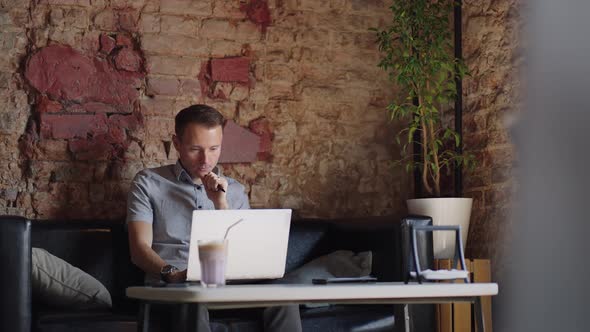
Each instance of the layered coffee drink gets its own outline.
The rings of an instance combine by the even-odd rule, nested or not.
[[[215,287],[225,285],[225,272],[227,252],[227,248],[228,240],[199,240],[198,243],[199,257],[201,269],[201,284],[205,287]]]

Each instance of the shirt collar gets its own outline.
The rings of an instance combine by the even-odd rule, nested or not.
[[[183,181],[193,183],[192,179],[190,175],[181,164],[180,160],[177,160],[176,164],[174,166],[174,173],[178,181]]]
[[[193,183],[192,177],[190,175],[183,166],[180,161],[180,159],[179,158],[174,166],[174,173],[178,181],[183,181]],[[221,168],[217,166],[213,168],[213,173],[217,174],[218,176],[222,176]]]

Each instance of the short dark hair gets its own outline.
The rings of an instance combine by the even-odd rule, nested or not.
[[[225,120],[222,114],[214,108],[207,105],[199,104],[192,105],[181,110],[175,117],[175,132],[178,137],[182,137],[182,136],[187,125],[193,123],[203,125],[208,128],[212,128],[218,126],[224,126]]]

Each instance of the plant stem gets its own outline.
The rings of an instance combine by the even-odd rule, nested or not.
[[[433,173],[434,187],[435,194],[438,198],[440,195],[440,168],[438,154],[438,148],[436,148],[436,143],[433,138],[431,143],[432,145],[431,149],[435,152],[434,155],[434,162],[437,171]],[[429,120],[428,122],[430,131],[430,135],[434,138],[435,136],[433,120]]]
[[[426,123],[423,114],[420,114],[420,123],[423,142],[422,147],[423,168],[422,173],[422,181],[425,188],[428,193],[432,196],[433,190],[429,183],[428,178],[428,165],[427,161],[428,157],[428,153],[427,149],[429,142],[428,133]],[[419,102],[419,107],[424,104],[421,96],[419,94],[418,98]],[[420,112],[424,112],[421,109]]]
[[[440,173],[439,154],[437,145],[436,140],[436,135],[434,127],[434,120],[431,116],[427,121],[428,125],[431,139],[429,143],[430,143],[430,148],[433,152],[433,159],[436,171],[431,171],[434,184],[434,192],[437,197],[441,196],[440,195]],[[425,84],[426,86],[426,90],[430,91],[431,86],[429,81],[430,77],[428,77]],[[432,110],[429,110],[429,113],[433,113]],[[432,107],[429,104],[428,107]]]

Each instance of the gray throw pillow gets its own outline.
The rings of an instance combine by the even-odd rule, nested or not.
[[[32,248],[32,276],[31,276],[33,295],[48,305],[60,307],[73,307],[81,309],[94,308],[108,308],[112,307],[112,302],[110,294],[106,288],[97,280],[93,277],[63,260],[40,248]]]
[[[372,255],[371,251],[361,252],[357,254],[351,251],[345,250],[339,250],[326,255],[322,256],[315,259],[302,266],[297,269],[286,274],[282,281],[285,283],[311,283],[313,278],[353,277],[358,277],[367,276],[371,273],[372,263]]]

